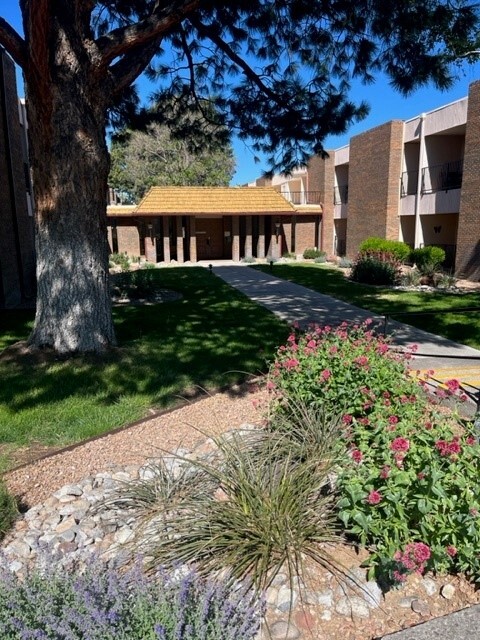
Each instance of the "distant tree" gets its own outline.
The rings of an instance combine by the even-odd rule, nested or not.
[[[478,6],[475,0],[240,0],[233,2],[204,0],[18,0],[23,19],[24,38],[0,16],[0,42],[22,69],[26,80],[31,162],[35,189],[37,266],[37,303],[35,325],[29,342],[36,346],[52,346],[57,352],[100,351],[115,342],[108,283],[108,251],[106,237],[106,195],[110,161],[104,132],[109,113],[121,114],[121,99],[145,70],[158,79],[162,95],[185,97],[184,104],[200,104],[214,96],[220,120],[270,156],[272,169],[289,169],[305,160],[309,154],[323,152],[322,142],[327,134],[344,132],[351,123],[367,115],[365,103],[353,104],[347,96],[352,77],[371,83],[377,70],[387,72],[394,86],[404,93],[431,81],[445,89],[452,82],[452,60],[478,50]]]
[[[229,184],[235,170],[235,162],[231,144],[211,147],[207,146],[193,149],[188,140],[173,137],[167,126],[154,123],[147,126],[147,131],[129,131],[126,136],[113,140],[110,151],[111,165],[109,184],[120,193],[125,195],[129,202],[138,202],[152,186],[172,185],[181,186],[225,186]]]

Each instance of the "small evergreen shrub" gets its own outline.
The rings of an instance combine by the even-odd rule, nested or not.
[[[412,261],[417,267],[422,275],[429,275],[440,268],[445,259],[445,252],[442,248],[434,246],[427,246],[412,250],[411,257]]]
[[[310,259],[325,258],[326,260],[326,253],[323,251],[319,250],[315,248],[307,248],[303,253],[303,258],[306,259]]]
[[[15,500],[8,491],[4,483],[0,481],[0,541],[12,526],[18,514],[17,505]]]
[[[83,573],[71,573],[54,568],[54,563],[48,562],[44,571],[31,571],[24,579],[20,579],[6,569],[0,569],[0,637],[4,640],[44,639],[93,640],[116,640],[120,639],[141,640],[231,640],[256,638],[260,625],[260,608],[252,596],[241,589],[234,591],[220,582],[206,582],[193,573],[180,578],[162,571],[152,578],[146,578],[138,566],[121,574],[104,566],[98,559]]]
[[[127,298],[132,300],[145,299],[153,299],[159,286],[156,276],[155,267],[151,268],[141,269],[134,271],[123,272],[112,277],[112,292],[114,296],[121,298]]]
[[[130,260],[126,253],[114,253],[109,256],[109,260],[110,264],[116,266],[120,266],[122,271],[130,271]]]
[[[351,268],[353,263],[352,262],[349,258],[342,256],[338,261],[338,267],[345,269]]]
[[[369,252],[363,252],[359,254],[352,268],[351,279],[360,283],[391,286],[399,283],[401,279],[401,262],[391,253],[379,251],[371,251]]]
[[[392,254],[399,262],[404,263],[409,259],[411,252],[410,247],[404,242],[375,237],[369,237],[360,244],[359,253],[379,252]]]
[[[417,286],[421,284],[421,275],[417,268],[412,268],[402,274],[401,279],[401,284],[405,286]]]

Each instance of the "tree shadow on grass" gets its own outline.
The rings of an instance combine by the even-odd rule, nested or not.
[[[115,308],[114,315],[119,346],[100,357],[93,355],[79,356],[66,360],[49,353],[37,358],[27,353],[14,358],[0,360],[0,403],[5,409],[2,420],[10,424],[0,424],[0,439],[18,423],[20,429],[26,429],[21,416],[35,415],[35,420],[58,423],[58,433],[67,428],[66,421],[95,422],[94,432],[105,431],[120,424],[125,417],[129,420],[141,417],[148,407],[165,407],[186,394],[189,398],[201,389],[211,390],[242,381],[248,376],[265,371],[267,358],[272,358],[276,346],[284,341],[288,328],[269,313],[229,287],[218,278],[199,268],[160,269],[155,274],[162,286],[180,291],[184,297],[181,301],[148,306]],[[245,392],[237,389],[231,392],[237,394]]]

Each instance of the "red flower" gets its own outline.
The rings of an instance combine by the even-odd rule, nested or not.
[[[451,557],[455,557],[457,554],[457,549],[455,546],[451,545],[450,545],[446,547],[446,553]]]
[[[316,347],[316,341],[314,340],[309,340],[307,344],[307,347],[312,349]]]
[[[394,415],[393,415],[389,417],[389,420],[388,420],[391,425],[394,425],[398,423],[399,421],[398,417]]]
[[[466,443],[469,445],[474,445],[476,444],[476,440],[475,437],[471,436],[469,436],[468,438],[467,436]]]
[[[363,457],[363,455],[361,451],[357,449],[356,449],[352,451],[351,456],[353,460],[357,463],[359,463],[362,461]]]
[[[291,358],[286,361],[285,360],[284,367],[285,369],[290,370],[295,368],[299,366],[299,364],[300,364],[298,360],[294,358]]]
[[[445,382],[446,386],[447,386],[449,391],[453,393],[455,393],[460,387],[460,382],[456,379],[450,379]]]
[[[352,361],[356,364],[360,366],[364,366],[368,365],[369,359],[368,361],[368,357],[364,356],[358,356]]]
[[[390,445],[390,449],[393,451],[401,452],[405,452],[409,450],[410,446],[409,440],[402,437],[398,437],[394,439]]]
[[[344,414],[342,418],[342,422],[345,424],[351,424],[353,419],[352,415],[348,414]]]
[[[372,490],[369,494],[367,498],[367,502],[371,505],[375,505],[380,503],[382,499],[382,497],[381,493],[375,490]]]
[[[276,388],[276,384],[273,381],[269,380],[266,385],[267,390],[271,391],[272,390]]]
[[[423,472],[419,472],[417,475],[418,480],[423,480],[425,477],[425,473]]]
[[[454,456],[461,453],[461,447],[459,443],[457,438],[455,438],[451,441],[439,440],[435,443],[435,447],[442,457]]]
[[[390,474],[391,468],[389,465],[384,465],[381,470],[379,475],[381,479],[386,479],[388,478]]]
[[[330,370],[328,369],[324,369],[326,370],[323,370],[320,376],[320,382],[322,382],[326,381],[330,378],[332,374]]]

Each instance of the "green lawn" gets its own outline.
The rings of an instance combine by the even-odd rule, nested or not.
[[[265,371],[267,359],[287,336],[288,330],[285,324],[202,268],[170,268],[153,272],[161,287],[176,290],[183,294],[183,300],[149,306],[115,307],[114,315],[119,348],[103,357],[78,357],[67,361],[50,358],[42,362],[27,356],[8,358],[8,350],[0,359],[0,445],[22,446],[36,442],[48,445],[72,443],[104,432],[142,417],[149,407],[167,407],[198,386],[210,390],[245,379],[247,375]],[[0,349],[27,338],[33,317],[33,312],[3,312],[0,318]]]
[[[380,314],[387,314],[395,319],[435,333],[455,341],[480,349],[480,311],[467,313],[448,313],[448,311],[471,307],[480,308],[480,291],[460,295],[444,292],[414,292],[396,291],[386,288],[368,286],[352,282],[346,279],[342,270],[330,265],[306,263],[292,264],[273,264],[273,273],[279,277],[302,285],[314,290],[351,303]],[[434,315],[423,316],[419,315],[405,316],[403,312],[425,312],[436,311]],[[270,267],[256,264],[254,268],[270,273]]]

